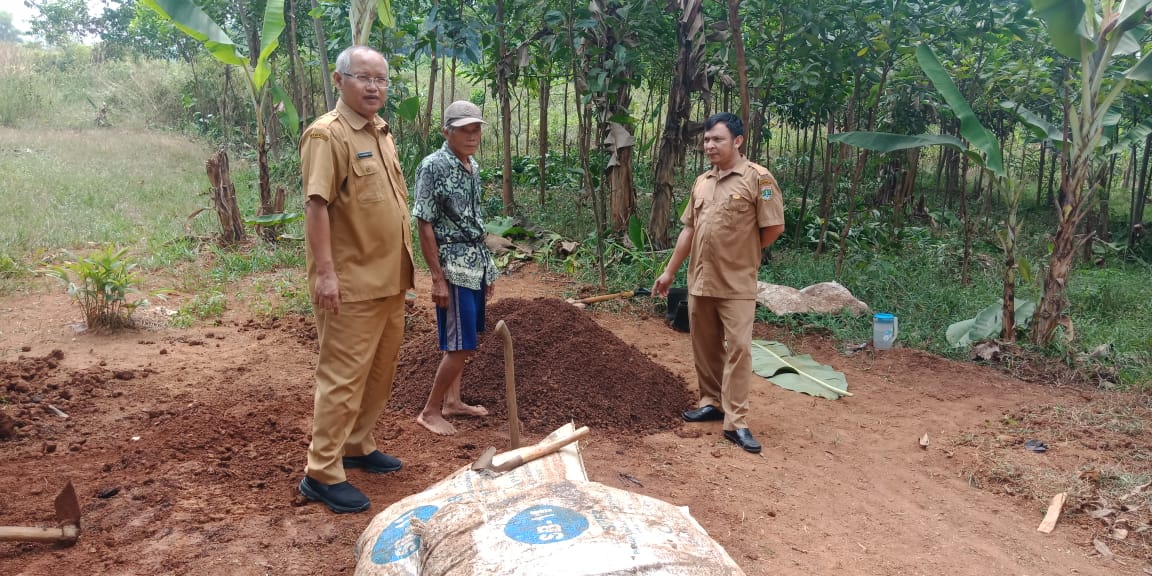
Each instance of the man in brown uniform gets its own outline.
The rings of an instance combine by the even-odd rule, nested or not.
[[[667,267],[654,284],[652,292],[665,297],[684,259],[691,254],[688,277],[689,303],[689,321],[700,395],[698,408],[683,412],[682,419],[692,422],[723,420],[724,437],[752,453],[761,452],[761,446],[750,433],[747,422],[749,385],[752,377],[750,352],[761,250],[774,242],[784,231],[783,203],[777,182],[767,169],[749,161],[738,151],[744,139],[742,121],[732,113],[718,113],[705,121],[704,150],[714,168],[696,178],[690,204],[681,217],[684,226]]]
[[[387,62],[381,54],[365,46],[353,46],[339,54],[333,78],[342,95],[335,109],[317,119],[302,135],[300,147],[305,203],[308,280],[317,322],[319,346],[312,438],[299,491],[309,499],[322,502],[335,512],[360,512],[371,506],[366,495],[346,481],[345,468],[357,468],[374,473],[386,473],[401,469],[401,461],[378,450],[373,437],[374,424],[389,398],[404,330],[404,303],[406,290],[414,287],[413,252],[407,204],[407,191],[388,124],[375,114],[384,104],[389,83]]]

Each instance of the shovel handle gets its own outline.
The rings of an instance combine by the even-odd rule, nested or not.
[[[588,436],[591,430],[586,426],[582,426],[571,434],[545,443],[528,447],[520,453],[521,463],[526,463],[552,453],[572,443]]]
[[[611,300],[619,298],[629,298],[634,295],[634,291],[629,290],[615,293],[590,297],[581,299],[574,301],[577,303],[589,304]]]
[[[80,529],[76,526],[67,525],[62,527],[49,528],[27,527],[0,527],[0,541],[58,542],[63,541],[74,541],[78,539]]]
[[[505,321],[499,320],[494,331],[502,336],[504,348],[505,376],[507,409],[509,421],[510,442],[512,449],[520,448],[520,432],[515,381],[514,357],[513,346],[510,332]]]

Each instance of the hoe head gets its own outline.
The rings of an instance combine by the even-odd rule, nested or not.
[[[55,498],[54,504],[56,516],[61,526],[74,526],[79,530],[81,514],[78,498],[73,485],[70,479],[65,486]]]

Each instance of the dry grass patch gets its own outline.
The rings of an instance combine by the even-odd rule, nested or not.
[[[982,429],[965,433],[952,441],[952,449],[962,456],[963,474],[974,487],[1030,501],[1041,514],[1054,494],[1065,491],[1068,497],[1061,520],[1090,528],[1094,538],[1118,556],[1152,561],[1152,432],[1146,424],[1152,417],[1152,395],[1132,393],[1083,393],[1080,402],[1036,406],[1001,416],[999,420],[987,422]],[[1024,447],[1028,440],[1044,442],[1048,452],[1036,453]]]

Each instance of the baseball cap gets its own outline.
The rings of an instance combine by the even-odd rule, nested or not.
[[[476,123],[487,124],[482,118],[481,109],[474,104],[468,101],[461,100],[451,103],[444,111],[443,116],[444,120],[443,124],[444,128],[455,127],[459,127]]]

